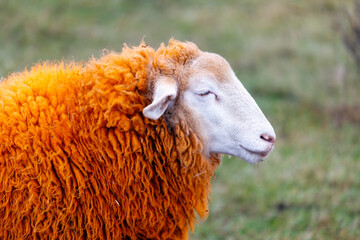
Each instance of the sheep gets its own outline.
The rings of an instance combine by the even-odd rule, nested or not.
[[[214,53],[202,52],[194,43],[170,40],[168,46],[162,44],[156,51],[142,42],[137,48],[124,46],[122,53],[108,52],[98,59],[92,58],[87,63],[43,62],[21,73],[12,74],[0,84],[0,239],[11,239],[187,239],[189,230],[193,231],[198,216],[202,219],[207,217],[211,181],[224,153],[237,156],[251,163],[257,163],[263,160],[272,150],[276,136],[274,130],[253,99],[237,78],[226,60]]]

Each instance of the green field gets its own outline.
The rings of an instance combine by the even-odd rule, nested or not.
[[[213,192],[209,218],[198,225],[191,239],[275,239],[303,240],[310,239],[360,239],[360,72],[341,41],[339,26],[345,22],[344,11],[352,6],[352,0],[314,0],[310,1],[290,0],[226,0],[173,1],[159,0],[116,0],[100,1],[90,0],[38,1],[0,0],[0,76],[6,77],[10,72],[20,71],[40,60],[86,60],[92,56],[99,56],[104,48],[119,51],[125,42],[129,45],[138,45],[143,37],[150,46],[158,47],[161,42],[166,42],[172,37],[179,40],[193,41],[203,50],[219,53],[229,61],[239,78],[255,99],[274,127],[277,134],[276,147],[266,161],[258,165],[251,165],[242,160],[225,156],[213,183]]]

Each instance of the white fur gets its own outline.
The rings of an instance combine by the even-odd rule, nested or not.
[[[202,124],[201,128],[205,138],[208,142],[209,152],[228,154],[238,156],[251,163],[256,163],[263,159],[273,147],[273,144],[266,141],[260,138],[263,133],[275,137],[274,130],[253,99],[233,73],[229,77],[233,80],[228,83],[219,84],[208,76],[193,76],[202,78],[202,81],[190,81],[190,86],[188,90],[184,92],[184,100],[187,105],[191,107],[196,114],[201,120]],[[197,94],[204,91],[209,88],[212,93],[205,96]]]
[[[242,158],[250,163],[256,163],[263,160],[272,149],[276,136],[272,127],[254,100],[237,78],[232,70],[226,61],[218,55],[206,53],[206,54],[219,61],[219,65],[222,72],[225,72],[225,80],[216,79],[217,74],[207,67],[201,67],[206,65],[201,58],[193,63],[189,71],[192,73],[188,80],[188,88],[183,92],[177,92],[176,85],[172,82],[160,80],[156,85],[152,104],[144,109],[144,115],[149,118],[158,119],[169,105],[169,101],[174,102],[176,97],[181,96],[180,101],[189,108],[193,118],[198,120],[200,126],[193,127],[199,132],[204,142],[206,154],[216,153],[229,154]],[[271,141],[265,139],[260,136],[268,136]]]

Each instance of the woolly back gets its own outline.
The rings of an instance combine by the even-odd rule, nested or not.
[[[2,94],[0,101],[6,111],[0,109],[0,133],[0,220],[0,238],[89,238],[112,239],[187,239],[188,227],[192,230],[196,221],[195,211],[202,218],[207,215],[211,180],[219,160],[218,156],[207,159],[202,156],[201,151],[202,145],[195,133],[191,131],[185,119],[180,119],[171,129],[164,118],[154,121],[146,118],[141,114],[142,109],[150,103],[148,92],[148,79],[157,74],[158,62],[166,70],[165,59],[180,59],[187,43],[174,42],[167,48],[163,46],[156,52],[142,43],[139,47],[129,48],[125,46],[121,54],[108,53],[99,59],[93,59],[83,67],[72,64],[48,64],[37,66],[29,72],[9,78],[3,86]],[[45,82],[46,88],[43,92],[36,90],[40,82]],[[13,82],[19,84],[16,88]]]

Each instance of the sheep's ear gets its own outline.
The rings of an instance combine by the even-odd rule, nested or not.
[[[156,120],[160,118],[164,113],[169,106],[173,104],[177,95],[177,87],[176,82],[172,79],[163,77],[161,78],[160,78],[155,82],[153,94],[153,99],[152,103],[143,109],[143,112],[144,116],[150,119]]]

